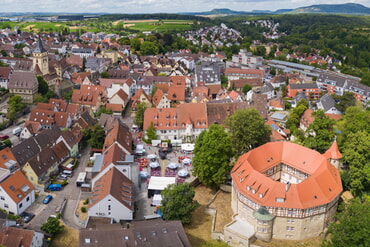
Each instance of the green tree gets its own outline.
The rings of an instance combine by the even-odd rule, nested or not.
[[[193,187],[188,183],[180,183],[176,185],[172,184],[170,185],[161,192],[162,199],[161,204],[161,211],[165,220],[180,220],[184,224],[190,223],[191,217],[192,212],[199,206],[198,202],[194,200],[195,192]]]
[[[17,112],[24,109],[26,106],[23,102],[23,98],[20,96],[18,95],[14,95],[10,97],[8,101],[9,109],[11,111]]]
[[[103,72],[100,74],[101,78],[110,78],[110,77],[109,73],[105,71],[106,72]]]
[[[96,111],[96,116],[98,117],[102,116],[100,115],[104,113],[107,114],[111,115],[113,114],[113,110],[111,109],[106,109],[106,107],[102,106],[102,108],[101,106],[97,112]]]
[[[148,41],[144,41],[140,46],[140,50],[142,55],[154,55],[158,54],[159,50],[158,45],[157,46],[155,42]]]
[[[148,141],[154,140],[158,138],[156,134],[156,131],[154,127],[153,122],[151,122],[149,128],[148,126],[147,133]]]
[[[347,139],[342,148],[343,157],[343,161],[345,165],[349,167],[350,185],[351,191],[356,195],[360,195],[365,192],[368,193],[370,190],[370,133],[364,130],[347,134]]]
[[[221,75],[221,84],[223,88],[227,88],[228,84],[228,77],[224,75]]]
[[[369,246],[370,240],[370,202],[367,200],[362,201],[358,198],[356,198],[351,200],[348,204],[342,204],[341,207],[342,212],[337,213],[336,217],[336,222],[333,222],[329,227],[330,239],[323,242],[321,246],[324,247],[364,247]]]
[[[331,96],[336,100],[335,108],[336,107],[339,111],[344,112],[345,112],[346,109],[351,106],[355,106],[356,104],[356,99],[353,94],[354,93],[348,92],[343,92],[345,93],[341,96],[335,95],[335,94]]]
[[[157,90],[158,88],[156,84],[154,84],[152,88],[152,90],[150,96],[153,97],[153,96]]]
[[[63,99],[68,101],[71,100],[73,93],[73,89],[63,95]]]
[[[136,124],[141,130],[143,129],[144,117],[145,109],[146,111],[147,107],[146,103],[142,102],[137,107],[136,114],[134,118],[134,124]]]
[[[269,141],[270,140],[271,130],[265,123],[264,119],[260,115],[258,111],[254,108],[249,108],[236,111],[235,113],[226,119],[226,125],[230,131],[231,140],[233,145],[236,156],[238,156]]]
[[[201,132],[197,139],[195,143],[194,151],[193,166],[193,174],[198,177],[199,181],[203,183],[208,186],[216,188],[227,180],[227,176],[229,173],[231,168],[230,163],[230,159],[233,154],[232,143],[229,134],[225,131],[224,127],[220,125],[213,124],[205,131]]]
[[[249,92],[252,88],[250,84],[247,84],[243,86],[242,91],[244,94],[248,94],[246,93]]]
[[[96,124],[87,129],[82,129],[84,137],[92,148],[96,148],[99,149],[103,148],[105,136],[105,132],[103,128],[100,124]]]
[[[326,116],[323,110],[317,110],[319,111],[313,112],[314,120],[307,130],[307,132],[309,135],[304,141],[304,146],[314,149],[321,153],[325,152],[330,146],[334,140],[335,135],[333,129],[335,121]]]
[[[59,220],[57,218],[49,217],[46,223],[42,224],[41,229],[42,230],[46,233],[53,235],[59,234],[60,233],[64,230],[64,226],[60,224]]]

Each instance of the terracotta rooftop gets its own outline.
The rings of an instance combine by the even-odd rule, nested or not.
[[[341,152],[340,152],[336,141],[334,141],[330,147],[323,155],[328,159],[336,159],[338,160],[342,158],[342,156]]]
[[[31,193],[32,190],[34,190],[34,187],[21,171],[22,170],[17,170],[17,171],[0,183],[1,188],[2,187],[15,203],[19,203],[20,202]]]
[[[239,157],[231,172],[233,183],[236,189],[243,195],[257,203],[263,206],[273,207],[305,209],[327,204],[333,201],[342,191],[342,186],[340,176],[338,170],[322,155],[315,151],[291,142],[270,142],[259,147]],[[298,183],[290,185],[289,189],[286,189],[286,184],[275,180],[267,176],[264,172],[271,168],[282,165],[284,164],[292,169],[298,170],[301,174],[305,174],[309,177]]]

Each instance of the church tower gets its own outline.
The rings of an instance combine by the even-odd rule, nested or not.
[[[33,52],[33,67],[36,72],[38,72],[37,70],[37,66],[38,68],[42,74],[43,75],[49,74],[48,54],[47,50],[44,48],[40,36],[38,39],[37,45],[34,51]]]

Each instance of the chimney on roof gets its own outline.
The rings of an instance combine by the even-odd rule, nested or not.
[[[287,182],[286,187],[285,185],[286,191],[287,193],[288,191],[289,190],[291,185],[290,182]]]

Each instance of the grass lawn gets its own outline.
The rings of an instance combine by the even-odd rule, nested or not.
[[[60,234],[56,236],[57,237],[53,239],[51,245],[49,246],[56,247],[67,247],[65,246],[72,247],[78,247],[79,233],[79,231],[66,225],[61,221],[60,221],[63,226],[64,224],[64,231]]]

